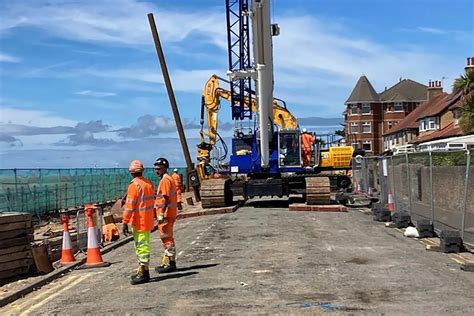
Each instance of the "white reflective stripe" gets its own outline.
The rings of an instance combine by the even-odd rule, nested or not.
[[[177,207],[177,203],[175,202],[171,202],[173,203],[168,203],[167,207],[169,208],[176,207]],[[155,206],[161,208],[165,207],[165,204],[167,203],[156,203]]]
[[[71,240],[69,232],[65,232],[67,231],[63,232],[63,238],[62,249],[72,249],[71,244]]]
[[[93,248],[99,248],[97,238],[97,232],[95,227],[89,227],[88,230],[88,240],[87,247],[92,249]]]
[[[126,213],[132,213],[136,212],[136,210],[128,208],[127,208],[123,211]]]
[[[134,204],[138,201],[136,200],[127,198],[126,201],[126,203],[130,204]]]
[[[150,205],[151,206],[149,206],[138,208],[138,211],[151,211],[155,208],[154,207]]]

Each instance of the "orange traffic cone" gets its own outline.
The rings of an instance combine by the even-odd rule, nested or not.
[[[73,252],[72,247],[71,239],[69,231],[69,215],[65,214],[61,214],[60,217],[63,224],[63,235],[62,252],[60,262],[61,265],[69,264],[74,262],[75,260]]]
[[[388,206],[389,211],[394,212],[395,210],[395,206],[394,199],[392,193],[389,193],[388,196],[388,203],[387,208]]]
[[[369,187],[368,191],[368,195],[369,197],[373,197],[373,191],[372,187]]]
[[[94,225],[94,221],[93,217],[96,209],[95,205],[89,204],[84,206],[85,209],[85,213],[87,217],[88,233],[87,254],[87,258],[85,266],[86,268],[95,267],[101,267],[108,266],[111,264],[103,261],[98,243],[96,229]]]

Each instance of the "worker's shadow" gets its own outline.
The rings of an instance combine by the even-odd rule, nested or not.
[[[219,265],[218,263],[214,263],[212,264],[200,264],[187,267],[181,267],[177,269],[178,272],[182,272],[192,270],[204,269],[207,268],[214,267]]]
[[[175,279],[179,278],[194,275],[199,273],[197,272],[187,272],[183,273],[177,273],[162,275],[156,277],[150,278],[150,282],[157,282],[166,280],[171,279]]]
[[[178,268],[176,272],[168,274],[158,276],[150,279],[150,282],[154,282],[163,281],[169,279],[173,279],[194,275],[199,273],[195,271],[191,271],[189,270],[195,270],[208,268],[220,265],[217,263],[213,263],[215,264],[203,264],[195,265],[187,267]],[[185,272],[187,271],[191,272]]]

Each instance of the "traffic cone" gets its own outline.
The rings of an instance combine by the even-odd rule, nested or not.
[[[84,206],[86,217],[87,215],[88,234],[87,232],[88,237],[87,250],[87,259],[85,265],[86,268],[97,267],[102,267],[111,265],[107,262],[104,262],[101,255],[99,246],[97,238],[97,234],[96,229],[94,225],[94,221],[93,217],[96,209],[95,205],[89,204]]]
[[[389,193],[388,196],[388,203],[387,208],[388,206],[389,211],[394,212],[395,210],[395,206],[394,199],[392,193]]]
[[[65,214],[61,214],[60,217],[63,224],[63,235],[62,252],[60,262],[61,265],[70,264],[74,262],[75,260],[73,252],[71,243],[71,239],[69,231],[69,215]]]
[[[372,187],[369,187],[368,191],[368,195],[369,197],[373,197],[373,191]]]

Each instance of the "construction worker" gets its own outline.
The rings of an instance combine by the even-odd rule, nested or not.
[[[164,253],[161,266],[158,266],[155,270],[159,273],[164,273],[176,271],[176,254],[175,243],[173,235],[173,228],[177,215],[177,198],[174,180],[171,176],[167,174],[167,170],[169,167],[169,162],[164,158],[158,158],[154,164],[156,173],[161,179],[156,194],[155,207],[158,220],[158,227],[160,236],[164,249]]]
[[[171,176],[173,179],[175,184],[177,197],[177,208],[178,210],[182,210],[182,186],[181,177],[179,173],[178,174],[178,169],[174,168],[173,173]]]
[[[301,138],[302,150],[303,162],[303,166],[310,166],[311,162],[311,154],[314,141],[315,143],[315,138],[312,134],[308,133],[306,128],[303,128],[302,131]]]
[[[144,166],[139,160],[133,160],[130,164],[129,171],[133,178],[128,187],[122,220],[123,226],[122,232],[125,236],[129,235],[129,229],[128,225],[132,225],[132,232],[134,239],[136,253],[138,260],[138,267],[135,274],[131,278],[131,284],[141,284],[149,281],[150,277],[149,272],[150,250],[150,233],[154,226],[154,188],[151,181],[143,177]]]

